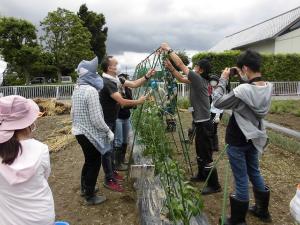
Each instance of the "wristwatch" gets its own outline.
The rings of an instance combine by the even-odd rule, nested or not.
[[[173,51],[173,49],[170,49],[166,52],[169,54],[171,54]]]

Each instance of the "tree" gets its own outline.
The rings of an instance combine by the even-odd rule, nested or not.
[[[54,62],[54,57],[52,53],[44,51],[45,52],[41,52],[41,53],[38,60],[32,65],[31,70],[30,72],[33,77],[43,76],[44,77],[48,80],[50,79],[55,80],[53,79],[57,80],[57,69]]]
[[[184,64],[184,65],[188,66],[190,62],[189,58],[185,51],[180,51],[176,52],[176,53],[182,61]],[[169,56],[169,59],[172,64],[175,68],[176,70],[181,71],[180,68],[177,67],[177,66]]]
[[[91,41],[91,35],[87,28],[83,26],[82,22],[77,15],[72,12],[58,7],[57,11],[49,12],[46,18],[41,22],[41,26],[44,33],[41,38],[41,40],[45,49],[53,54],[56,68],[57,66],[58,73],[58,80],[61,81],[61,76],[64,70],[67,68],[70,70],[74,70],[78,63],[83,59],[89,59],[93,57],[93,53],[91,50],[90,39]]]
[[[30,74],[29,72],[31,67],[35,62],[37,60],[41,50],[37,43],[37,39],[36,30],[35,26],[26,20],[18,19],[11,17],[2,17],[0,20],[0,51],[3,56],[5,61],[9,63],[10,70],[16,72],[20,78],[24,77],[28,85],[30,78]]]
[[[105,25],[106,24],[105,17],[102,13],[98,14],[94,12],[90,11],[88,11],[86,4],[82,4],[84,5],[81,5],[78,13],[76,14],[80,17],[79,18],[83,21],[85,28],[86,26],[92,35],[91,41],[90,43],[92,47],[93,52],[97,55],[99,59],[99,63],[101,63],[101,59],[103,58],[106,53],[106,47],[105,43],[107,39],[107,35],[108,29]]]
[[[19,69],[19,73],[23,75],[25,78],[26,84],[29,84],[31,76],[30,73],[34,64],[38,61],[39,57],[41,54],[41,48],[38,46],[29,46],[25,45],[17,52],[15,60],[17,64]]]

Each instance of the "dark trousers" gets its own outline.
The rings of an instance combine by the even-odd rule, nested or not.
[[[213,153],[212,148],[212,136],[213,128],[212,121],[210,120],[208,121],[195,123],[196,129],[195,144],[197,157],[203,161],[205,165],[210,163],[213,162],[212,153]]]
[[[113,180],[113,171],[115,170],[115,166],[114,161],[115,160],[114,153],[114,148],[113,143],[112,141],[110,149],[102,156],[102,162],[103,168],[105,175],[105,179],[106,181]],[[115,121],[114,123],[106,122],[107,126],[110,128],[113,133],[115,133]]]
[[[82,169],[81,180],[82,184],[81,184],[84,189],[89,189],[94,190],[96,184],[100,169],[101,165],[101,155],[100,153],[88,139],[83,135],[76,135],[75,137],[80,145],[84,155],[85,161]]]

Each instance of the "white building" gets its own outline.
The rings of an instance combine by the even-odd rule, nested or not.
[[[262,22],[253,26],[249,27],[231,35],[227,36],[208,51],[217,52],[221,52],[225,50],[241,50],[250,49],[255,50],[262,53],[300,53],[300,5],[299,7]]]

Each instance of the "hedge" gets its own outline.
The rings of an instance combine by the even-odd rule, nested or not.
[[[262,54],[262,67],[261,71],[265,80],[274,81],[300,81],[300,54]],[[240,53],[240,51],[235,50],[233,51],[226,51],[221,53],[205,52],[201,52],[193,56],[192,59],[193,64],[201,59],[206,58],[210,58],[213,69],[213,74],[221,74],[221,71],[226,67],[231,67],[236,65],[236,61],[237,57]]]

